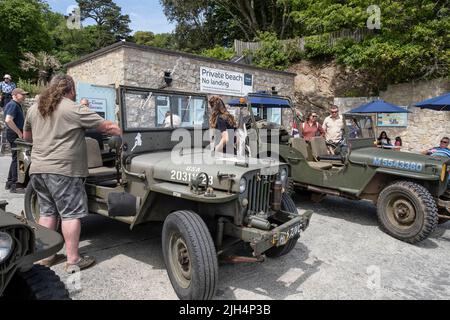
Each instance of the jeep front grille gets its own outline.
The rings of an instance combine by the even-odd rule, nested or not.
[[[271,186],[274,181],[271,176],[262,176],[258,175],[252,177],[248,182],[249,208],[249,214],[256,214],[262,212],[268,212],[270,203]]]

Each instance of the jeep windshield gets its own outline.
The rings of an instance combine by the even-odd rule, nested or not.
[[[189,93],[159,91],[134,88],[126,88],[122,93],[122,112],[123,126],[125,130],[140,131],[159,130],[181,128],[208,128],[207,107],[207,101],[206,96],[196,95]]]
[[[345,116],[344,114],[345,124],[349,140],[350,139],[376,139],[374,128],[373,117],[366,115],[362,115],[346,114]]]

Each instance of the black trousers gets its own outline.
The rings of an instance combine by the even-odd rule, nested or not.
[[[18,138],[18,135],[13,131],[7,128],[6,133],[6,137],[11,147],[12,156],[12,160],[8,176],[8,183],[11,184],[16,184],[18,179],[18,174],[17,170],[18,168],[17,151],[12,149],[16,148],[15,140]]]

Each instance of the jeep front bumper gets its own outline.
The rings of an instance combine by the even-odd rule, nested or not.
[[[272,230],[268,231],[255,228],[243,227],[239,227],[227,222],[225,226],[225,234],[241,239],[242,241],[250,243],[250,244],[254,251],[255,256],[259,256],[272,247],[279,247],[287,244],[291,239],[298,238],[302,232],[308,228],[311,217],[313,213],[312,211],[307,211],[302,215],[295,215],[285,212],[280,212],[271,218],[275,219],[281,222],[282,224]]]

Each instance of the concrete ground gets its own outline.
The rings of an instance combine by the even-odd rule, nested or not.
[[[295,199],[299,209],[311,209],[315,211],[310,227],[303,235],[295,249],[288,255],[277,260],[269,260],[262,264],[221,265],[219,270],[220,280],[216,298],[221,300],[262,299],[409,299],[450,299],[450,266],[448,262],[450,249],[450,223],[442,224],[431,237],[418,245],[410,245],[397,240],[380,231],[378,227],[375,206],[363,201],[356,202],[330,197],[318,204],[298,196]],[[98,216],[90,216],[83,221],[81,252],[97,258],[97,266],[82,273],[81,277],[69,278],[63,273],[62,265],[53,268],[69,286],[72,298],[77,300],[98,299],[128,299],[132,300],[149,299],[177,299],[164,267],[161,248],[161,225],[147,225],[131,232],[127,225]],[[8,211],[18,213],[23,210],[23,196],[6,193],[2,185],[0,199],[9,201]],[[0,181],[5,181],[7,174],[10,158],[0,156]]]

